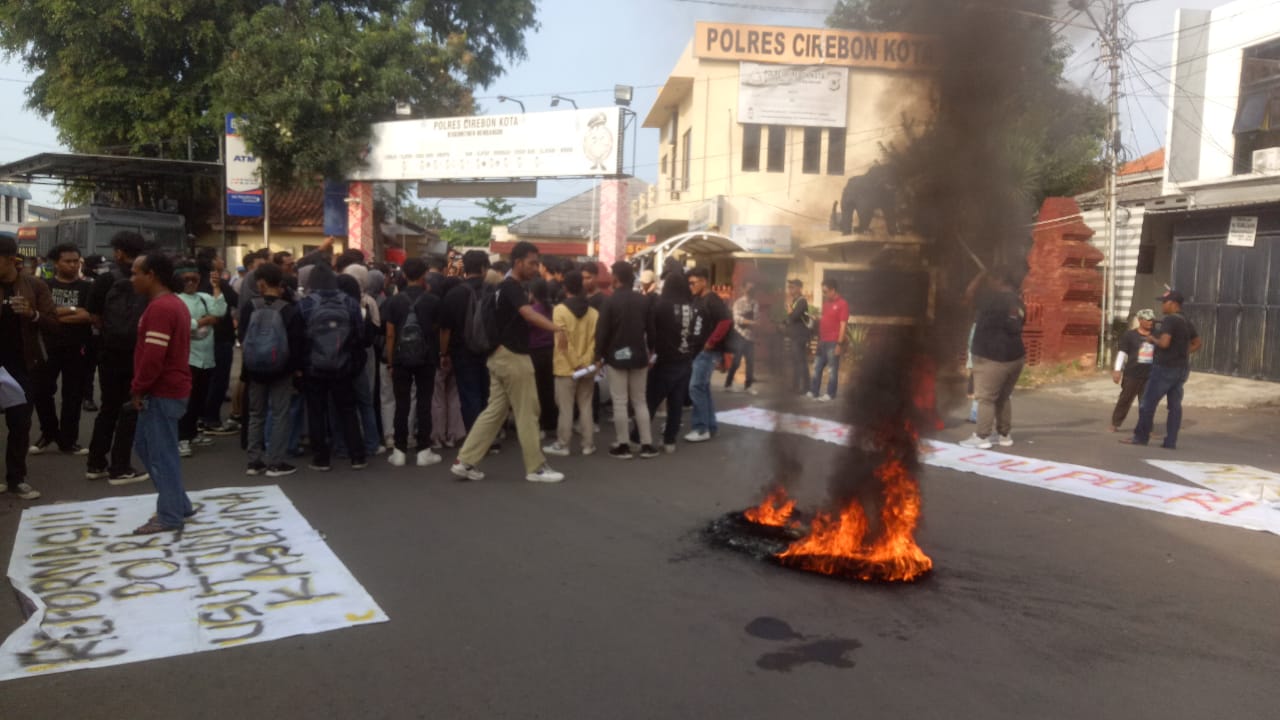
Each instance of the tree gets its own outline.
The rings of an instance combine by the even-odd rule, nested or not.
[[[490,243],[493,227],[513,224],[519,220],[521,216],[513,214],[515,205],[501,198],[488,198],[488,199],[476,201],[475,205],[485,212],[481,215],[474,216],[467,220],[453,220],[441,231],[441,237],[453,246],[487,247]]]
[[[263,159],[272,183],[339,175],[357,161],[371,122],[392,117],[395,102],[408,102],[420,114],[468,113],[474,104],[470,88],[489,85],[503,70],[503,62],[525,57],[524,33],[536,27],[534,0],[372,0],[339,2],[246,0],[110,0],[89,8],[62,0],[0,3],[0,46],[38,76],[28,90],[28,106],[52,120],[64,144],[79,152],[152,152],[193,140],[200,158],[215,155],[224,112],[236,112],[252,119],[243,130],[251,149]]]

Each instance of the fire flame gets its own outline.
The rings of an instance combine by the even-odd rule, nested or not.
[[[795,501],[789,498],[784,488],[780,486],[773,489],[759,506],[745,510],[742,515],[749,521],[761,525],[783,527],[787,525],[796,505]]]
[[[864,509],[856,499],[851,501],[835,516],[831,513],[819,513],[815,518],[806,537],[796,541],[777,557],[785,564],[823,574],[852,574],[863,580],[910,581],[932,569],[932,561],[916,544],[913,533],[919,518],[921,501],[918,483],[899,458],[890,455],[874,472],[885,494],[881,515],[881,533],[870,546],[863,546],[868,526]]]

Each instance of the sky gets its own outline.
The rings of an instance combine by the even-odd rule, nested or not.
[[[758,0],[541,0],[538,11],[539,29],[526,38],[527,59],[511,64],[507,73],[488,88],[477,89],[479,114],[516,113],[518,106],[497,101],[499,94],[520,99],[529,111],[549,109],[551,96],[557,94],[574,99],[580,108],[612,105],[614,84],[635,86],[633,106],[642,121],[691,36],[697,20],[820,27],[834,2],[830,0],[792,0],[778,4]],[[1124,96],[1120,104],[1123,140],[1128,158],[1139,157],[1162,146],[1167,119],[1168,66],[1171,50],[1170,34],[1177,8],[1212,8],[1225,3],[1208,0],[1150,0],[1129,3],[1128,23],[1133,43],[1125,69]],[[5,127],[0,133],[0,162],[11,162],[37,153],[62,149],[51,123],[25,107],[25,91],[31,77],[16,60],[0,63],[0,106],[7,108]],[[1077,52],[1068,63],[1068,78],[1101,99],[1107,92],[1106,71],[1098,62],[1097,32],[1089,28],[1089,20],[1061,3],[1056,17],[1073,20],[1062,30]],[[591,188],[591,181],[540,181],[538,197],[515,202],[518,215],[531,215]],[[627,163],[641,179],[656,182],[658,131],[640,128],[634,158],[627,140]],[[438,205],[447,218],[465,218],[477,213],[472,200],[441,201]],[[34,203],[57,206],[59,202],[54,189],[33,186]]]

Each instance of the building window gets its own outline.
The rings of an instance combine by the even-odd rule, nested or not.
[[[682,140],[683,145],[682,152],[681,172],[682,174],[681,181],[683,190],[688,190],[690,187],[691,155],[691,129],[685,131]]]
[[[804,131],[802,172],[806,174],[819,174],[821,170],[821,152],[822,132],[821,128],[806,127]]]
[[[786,144],[786,127],[770,125],[768,129],[768,142],[766,171],[775,173],[784,172],[785,168]]]
[[[758,172],[760,168],[762,126],[757,124],[745,124],[741,126],[743,130],[742,157],[742,172]]]
[[[1246,174],[1253,171],[1253,151],[1280,146],[1280,41],[1277,41],[1245,49],[1242,67],[1239,98],[1233,132],[1235,143],[1233,174]]]
[[[841,176],[845,174],[846,128],[830,128],[828,132],[828,143],[827,174]]]
[[[660,167],[660,174],[664,176],[668,175],[668,156],[664,154],[661,158]]]

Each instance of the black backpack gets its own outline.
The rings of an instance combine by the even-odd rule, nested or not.
[[[428,365],[428,343],[417,313],[418,306],[426,295],[426,293],[410,306],[405,322],[396,330],[393,363],[396,367],[412,368],[419,368]]]
[[[138,324],[147,305],[147,298],[134,292],[130,278],[117,269],[111,272],[113,283],[106,294],[102,315],[101,339],[104,350],[116,353],[132,353],[135,347]]]
[[[500,330],[496,316],[497,302],[499,295],[498,288],[482,288],[478,291],[472,291],[468,304],[464,330],[464,338],[467,349],[474,354],[486,356],[495,351],[500,343]]]
[[[345,375],[351,367],[351,359],[348,344],[354,330],[343,295],[338,292],[325,296],[319,296],[317,305],[311,311],[307,324],[307,334],[310,347],[309,356],[309,368],[312,376],[333,378]]]

